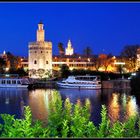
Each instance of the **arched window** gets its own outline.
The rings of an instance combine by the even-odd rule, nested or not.
[[[37,64],[37,61],[35,59],[34,64]]]
[[[46,61],[46,64],[48,64],[48,61]]]

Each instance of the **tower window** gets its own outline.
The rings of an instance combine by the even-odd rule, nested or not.
[[[42,51],[41,52],[42,54]]]
[[[35,52],[36,54],[36,51]]]
[[[37,64],[37,61],[35,59],[34,64]]]
[[[46,64],[48,64],[48,61],[46,61]]]

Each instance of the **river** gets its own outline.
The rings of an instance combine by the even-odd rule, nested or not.
[[[107,107],[107,111],[109,118],[113,121],[119,120],[122,121],[126,120],[126,119],[135,114],[138,113],[140,114],[140,95],[136,96],[131,94],[130,90],[115,90],[111,89],[97,90],[88,90],[68,89],[57,89],[59,92],[63,100],[67,99],[65,98],[70,98],[71,103],[75,104],[79,99],[83,105],[85,102],[86,97],[90,100],[91,104],[91,120],[95,123],[93,124],[98,125],[101,121],[101,107],[103,104]],[[6,88],[1,88],[0,91],[0,114],[7,113],[13,115],[17,118],[22,118],[23,116],[23,107],[29,105],[31,109],[33,119],[38,119],[43,121],[47,121],[48,113],[48,98],[49,94],[53,94],[53,89],[39,89],[31,90],[19,88],[19,89],[10,88],[4,89]]]

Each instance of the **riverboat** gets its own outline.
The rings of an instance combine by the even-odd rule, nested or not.
[[[30,84],[29,80],[27,79],[29,78],[20,78],[17,76],[6,75],[4,76],[0,76],[0,88],[9,88],[16,87],[14,88],[22,87],[27,88]]]
[[[84,76],[69,76],[68,78],[61,81],[57,82],[57,86],[61,88],[71,88],[86,89],[101,89],[101,80],[100,76],[92,76],[86,75]]]

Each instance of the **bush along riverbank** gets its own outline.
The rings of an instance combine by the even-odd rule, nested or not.
[[[24,113],[24,118],[22,119],[15,119],[13,115],[6,114],[2,114],[0,115],[3,120],[3,124],[0,124],[0,137],[3,138],[57,138],[97,138],[95,137],[102,138],[114,138],[135,137],[140,137],[140,119],[139,115],[133,116],[123,123],[118,121],[113,123],[112,124],[107,116],[107,112],[106,107],[102,104],[101,117],[102,117],[101,122],[98,127],[94,125],[94,124],[90,119],[90,102],[88,99],[85,101],[85,105],[81,105],[80,100],[79,102],[78,100],[76,104],[71,104],[68,98],[63,102],[60,95],[57,91],[54,91],[53,96],[50,96],[49,102],[48,115],[48,122],[44,126],[43,122],[37,120],[33,122],[31,108],[30,110],[29,106],[23,107],[25,108]]]

